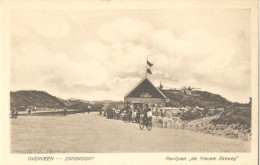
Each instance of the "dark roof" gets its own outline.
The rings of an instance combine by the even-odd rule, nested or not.
[[[147,97],[151,98],[160,98],[165,99],[166,97],[163,93],[150,82],[147,78],[143,78],[137,85],[137,86],[133,88],[130,92],[127,93],[125,97],[130,98],[142,98],[141,96],[141,94],[144,98],[146,94],[146,97],[148,93],[149,96]]]

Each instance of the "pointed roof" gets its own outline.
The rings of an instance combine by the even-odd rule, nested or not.
[[[145,77],[132,89],[125,95],[125,97],[132,98],[140,98],[144,97],[155,98],[159,98],[166,99],[166,97],[158,88],[153,85],[149,79]]]

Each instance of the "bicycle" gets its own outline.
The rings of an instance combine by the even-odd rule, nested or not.
[[[148,117],[145,121],[143,118],[143,115],[140,115],[140,119],[139,124],[140,129],[143,130],[144,126],[146,126],[147,130],[150,131],[152,130],[152,117]]]

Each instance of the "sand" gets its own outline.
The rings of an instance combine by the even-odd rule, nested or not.
[[[250,152],[250,142],[237,139],[233,139],[202,133],[185,130],[168,129],[158,128],[153,128],[152,131],[140,130],[138,124],[132,123],[125,123],[119,120],[107,119],[98,115],[97,113],[81,113],[64,116],[20,116],[16,119],[11,119],[11,152],[14,153],[105,153],[132,152]]]

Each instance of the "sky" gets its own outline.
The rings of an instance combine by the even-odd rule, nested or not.
[[[151,69],[153,74],[148,76],[155,86],[159,86],[160,81],[165,87],[174,88],[180,88],[184,86],[189,86],[221,95],[231,101],[246,103],[251,95],[250,21],[250,9],[213,9],[209,10],[201,9],[187,10],[183,9],[173,10],[143,10],[89,9],[87,10],[16,10],[12,12],[11,19],[11,90],[41,90],[63,99],[74,98],[89,100],[123,100],[125,94],[135,86],[145,75],[147,57],[153,65]]]

